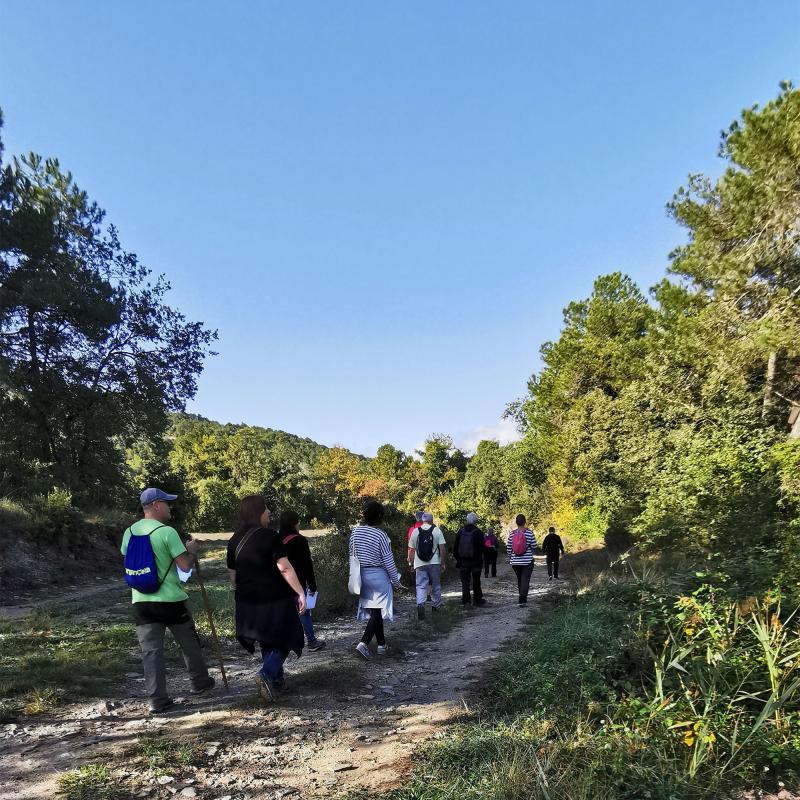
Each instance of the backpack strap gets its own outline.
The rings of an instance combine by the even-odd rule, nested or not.
[[[249,540],[255,531],[259,529],[262,526],[257,526],[250,529],[247,533],[242,539],[236,549],[234,557],[234,565],[238,558],[242,549]]]
[[[291,533],[285,537],[282,541],[282,544],[285,545],[290,541],[295,538],[299,537],[300,534],[296,533]]]

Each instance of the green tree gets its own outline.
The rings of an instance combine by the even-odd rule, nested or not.
[[[6,472],[17,491],[29,489],[35,477],[42,486],[59,485],[68,488],[78,500],[107,501],[110,493],[124,486],[124,449],[137,438],[158,438],[166,427],[165,411],[180,410],[196,390],[196,380],[215,334],[163,303],[169,287],[162,275],[151,282],[149,271],[121,246],[116,229],[105,222],[105,214],[55,161],[31,153],[3,167],[0,185],[0,448]],[[27,470],[14,471],[24,463]]]

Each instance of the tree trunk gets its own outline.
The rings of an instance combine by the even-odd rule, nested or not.
[[[772,407],[776,368],[777,354],[773,351],[769,356],[767,366],[762,411],[762,419],[766,419],[768,416]]]

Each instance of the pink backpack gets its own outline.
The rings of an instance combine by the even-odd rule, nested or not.
[[[528,542],[526,536],[527,530],[519,531],[521,530],[517,530],[512,534],[511,544],[511,548],[514,555],[520,556],[524,556],[527,552],[529,548]]]

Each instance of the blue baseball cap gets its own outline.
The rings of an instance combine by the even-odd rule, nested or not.
[[[140,504],[143,506],[149,505],[155,501],[159,500],[164,501],[171,502],[177,499],[177,495],[169,494],[157,488],[150,487],[143,491],[140,496]]]
[[[429,512],[426,512],[422,514],[422,521],[425,522],[432,523],[433,521],[433,514]]]

